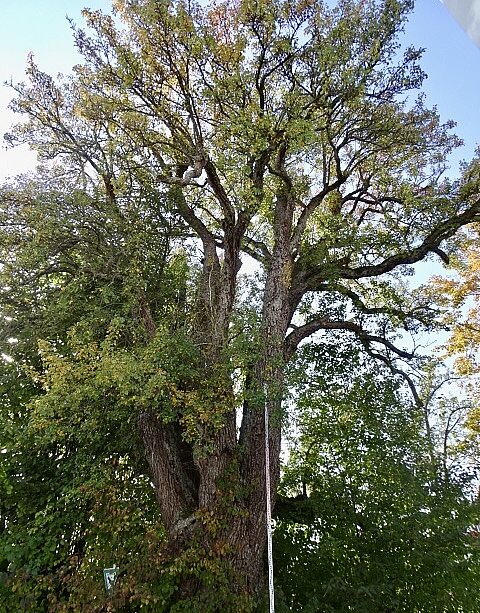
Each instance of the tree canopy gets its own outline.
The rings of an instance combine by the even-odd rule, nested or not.
[[[282,493],[278,506],[279,581],[289,607],[308,606],[289,582],[292,567],[299,582],[302,564],[311,565],[325,586],[338,584],[334,595],[305,588],[312,610],[380,610],[387,593],[391,610],[414,610],[420,603],[412,568],[432,573],[437,610],[467,610],[475,597],[460,584],[475,577],[476,549],[468,528],[473,507],[462,494],[461,479],[447,483],[418,421],[420,406],[398,391],[405,361],[416,360],[414,335],[436,329],[441,323],[429,296],[408,286],[413,264],[429,257],[447,261],[457,230],[480,219],[479,161],[475,159],[457,182],[443,178],[448,155],[457,144],[452,122],[443,123],[418,92],[425,76],[419,65],[421,50],[400,47],[399,37],[413,2],[400,0],[285,1],[235,0],[204,5],[175,0],[115,0],[112,15],[85,10],[86,30],[73,26],[75,42],[84,59],[68,77],[50,78],[30,59],[25,83],[15,84],[12,106],[23,118],[7,137],[10,144],[28,143],[42,160],[38,173],[3,186],[0,194],[3,373],[1,488],[2,597],[8,605],[46,611],[150,610],[155,611],[252,611],[261,601],[264,586],[265,502],[264,410],[268,413],[271,494]],[[296,451],[279,480],[282,442],[292,423],[294,411],[303,412]],[[99,570],[116,562],[122,570],[113,597],[105,596]],[[296,518],[282,519],[282,507],[308,508],[308,528],[299,532]],[[319,382],[319,394],[294,389],[298,371]],[[388,547],[402,560],[389,574]],[[442,553],[427,563],[429,544],[435,542]],[[327,554],[324,548],[338,537],[348,541]],[[350,603],[351,590],[362,590],[366,599]],[[305,359],[306,344],[312,348],[313,375]],[[317,441],[324,438],[329,451],[325,458]],[[358,561],[345,576],[349,555]],[[397,608],[403,597],[412,609]],[[301,498],[293,486],[304,483]]]

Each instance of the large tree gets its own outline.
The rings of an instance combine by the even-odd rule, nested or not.
[[[264,408],[270,417],[270,480],[273,499],[279,482],[285,369],[303,340],[320,331],[341,330],[358,338],[367,353],[399,370],[396,361],[411,358],[411,348],[395,345],[395,333],[431,327],[434,313],[426,300],[409,291],[401,276],[410,274],[409,266],[427,257],[447,258],[444,246],[460,227],[480,219],[477,162],[466,177],[454,184],[442,179],[447,154],[459,142],[415,93],[421,86],[420,52],[409,48],[402,53],[398,40],[412,1],[343,0],[339,3],[246,0],[201,5],[179,1],[116,0],[114,17],[85,10],[90,33],[75,28],[75,40],[85,60],[70,78],[56,81],[29,62],[27,83],[17,85],[13,109],[28,116],[9,136],[11,144],[27,142],[46,160],[47,172],[32,185],[2,193],[5,220],[3,306],[13,331],[26,321],[32,332],[23,357],[41,389],[30,406],[33,427],[65,458],[65,430],[72,434],[75,449],[82,446],[82,423],[92,426],[114,417],[100,431],[126,455],[130,433],[139,432],[167,539],[162,558],[180,578],[176,598],[208,611],[207,598],[223,575],[227,601],[217,590],[218,607],[242,606],[264,586],[265,504]],[[95,420],[88,413],[89,402],[95,407]],[[41,342],[41,364],[34,347]]]

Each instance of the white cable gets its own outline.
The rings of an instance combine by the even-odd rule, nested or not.
[[[266,516],[267,538],[268,577],[269,593],[269,613],[275,613],[274,596],[273,573],[272,535],[271,500],[270,469],[269,433],[269,420],[267,394],[267,387],[266,383],[264,387],[265,403],[264,417],[265,421],[265,476],[266,498]]]

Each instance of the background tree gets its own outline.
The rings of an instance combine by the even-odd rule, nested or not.
[[[290,376],[297,392],[294,446],[284,471],[277,508],[275,543],[277,580],[292,611],[475,611],[479,605],[475,586],[478,580],[479,565],[477,540],[465,529],[476,522],[478,507],[470,502],[464,491],[473,476],[466,466],[445,476],[441,452],[431,457],[423,410],[403,390],[401,378],[365,359],[358,344],[346,344],[339,337],[323,342],[315,342],[302,346],[300,359]]]
[[[479,309],[480,281],[478,237],[478,224],[473,224],[456,236],[456,244],[447,268],[449,276],[434,276],[427,289],[435,302],[443,309],[443,319],[450,332],[449,336],[443,346],[444,357],[452,362],[452,368],[457,378],[459,386],[469,408],[468,417],[464,425],[469,434],[461,444],[472,463],[478,463],[478,440],[479,426],[478,397],[479,353]],[[466,172],[470,174],[471,170],[467,165]]]
[[[17,85],[13,108],[29,118],[9,135],[11,144],[27,142],[47,161],[56,160],[59,176],[50,169],[37,184],[3,192],[3,309],[11,327],[19,330],[14,359],[33,377],[36,387],[26,413],[27,429],[41,445],[55,445],[42,457],[65,459],[68,440],[76,451],[97,444],[106,460],[118,455],[135,474],[134,440],[141,440],[166,536],[161,559],[164,570],[178,584],[174,596],[160,595],[167,610],[245,610],[262,589],[265,516],[264,406],[269,414],[272,494],[279,482],[285,369],[303,340],[322,330],[342,330],[358,338],[367,353],[393,366],[412,355],[411,348],[394,344],[400,328],[410,333],[431,327],[434,313],[420,294],[410,293],[402,279],[410,266],[431,254],[446,258],[442,247],[463,225],[479,220],[478,163],[455,185],[441,178],[446,156],[458,141],[414,92],[424,80],[415,49],[399,54],[398,36],[412,3],[408,1],[342,1],[332,8],[321,2],[225,2],[202,7],[190,2],[116,1],[116,19],[98,12],[84,12],[91,34],[75,29],[75,40],[85,59],[70,78],[57,83],[30,60],[27,83]],[[253,257],[256,272],[238,274]]]

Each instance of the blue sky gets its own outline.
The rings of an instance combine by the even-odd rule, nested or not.
[[[453,160],[454,168],[460,159],[471,157],[480,139],[480,51],[468,37],[439,0],[417,0],[417,6],[406,29],[404,38],[406,42],[426,49],[422,64],[429,77],[424,88],[430,105],[436,104],[443,120],[452,119],[458,121],[457,133],[465,142],[465,147],[456,154]],[[49,0],[42,2],[35,0],[18,0],[14,2],[3,2],[0,26],[0,82],[11,79],[15,81],[22,80],[28,52],[33,52],[40,67],[48,73],[67,72],[79,59],[74,50],[69,23],[65,20],[68,14],[77,23],[82,24],[81,9],[85,6],[109,10],[110,0]],[[0,178],[31,168],[34,162],[34,156],[24,149],[9,151],[1,149],[0,154]],[[7,131],[14,118],[6,109],[11,93],[3,86],[0,91],[0,133]]]
[[[70,26],[66,18],[67,15],[80,25],[84,22],[80,11],[86,6],[97,9],[108,10],[111,5],[110,0],[47,0],[43,2],[36,0],[3,0],[0,24],[0,84],[10,80],[17,81],[23,80],[27,57],[31,51],[34,55],[37,63],[42,70],[51,74],[68,73],[73,65],[80,60],[74,48]],[[0,151],[0,179],[31,169],[34,165],[35,156],[25,148],[6,151],[2,145]],[[0,86],[0,135],[3,136],[16,117],[6,109],[12,94],[7,87]]]
[[[456,133],[465,141],[465,147],[455,155],[455,159],[471,158],[480,140],[480,51],[452,16],[440,0],[417,0],[415,10],[411,17],[405,33],[405,40],[417,47],[422,47],[426,49],[421,66],[429,76],[424,87],[429,105],[436,105],[443,120],[452,119],[457,122]]]

